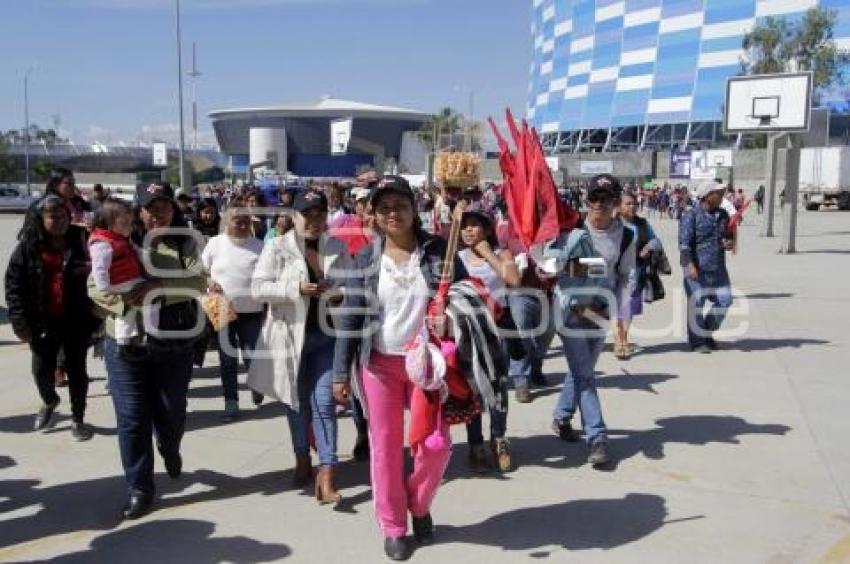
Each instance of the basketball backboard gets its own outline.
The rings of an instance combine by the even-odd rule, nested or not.
[[[808,131],[810,121],[812,82],[812,75],[809,71],[802,73],[792,73],[730,77],[727,82],[724,128],[727,134],[740,133],[750,133],[764,131],[793,132]]]

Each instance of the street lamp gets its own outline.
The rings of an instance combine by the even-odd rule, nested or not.
[[[25,127],[24,136],[25,172],[27,195],[31,195],[30,164],[29,153],[30,133],[29,116],[28,87],[29,75],[33,72],[33,68],[29,67],[25,73],[24,80],[24,101]]]
[[[182,48],[180,17],[180,0],[176,0],[176,23],[177,45],[178,75],[179,120],[179,166],[180,188],[183,190],[188,190],[186,179],[184,160],[185,160],[184,114],[183,101]]]

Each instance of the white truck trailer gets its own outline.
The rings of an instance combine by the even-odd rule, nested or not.
[[[842,210],[850,210],[850,147],[825,147],[821,148],[805,148],[801,150],[800,159],[800,172],[799,187],[805,208],[810,211],[816,211],[825,206],[834,206]]]

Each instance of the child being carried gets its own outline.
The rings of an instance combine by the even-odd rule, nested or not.
[[[92,264],[92,274],[95,285],[101,293],[118,297],[125,296],[147,280],[143,277],[144,269],[136,248],[130,238],[134,221],[132,209],[128,203],[116,198],[107,198],[96,212],[93,230],[89,239],[89,247]],[[144,323],[150,327],[158,327],[159,304],[151,304],[140,308],[136,307],[129,307],[123,315],[115,318],[115,337],[118,344],[124,346],[141,343],[143,339],[143,330],[139,314],[145,318]]]

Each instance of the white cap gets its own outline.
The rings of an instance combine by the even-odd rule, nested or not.
[[[713,180],[701,183],[698,187],[696,193],[698,199],[703,199],[711,193],[716,191],[725,192],[728,187],[724,184]]]
[[[351,195],[355,201],[369,198],[371,191],[370,189],[362,187],[356,187],[351,189]]]

